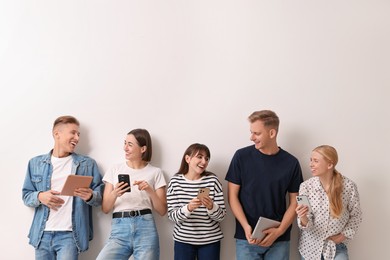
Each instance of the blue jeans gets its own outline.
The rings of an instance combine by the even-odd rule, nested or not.
[[[239,260],[244,259],[248,259],[255,260],[253,259],[264,260],[288,260],[289,258],[290,241],[282,241],[276,242],[269,247],[263,247],[256,245],[249,244],[247,240],[240,239],[236,239],[236,259]]]
[[[342,243],[338,244],[336,244],[336,252],[334,260],[349,260],[348,251],[346,245]],[[305,260],[302,256],[300,257],[302,258],[300,259]],[[322,255],[321,258],[322,260],[324,259]]]
[[[174,244],[174,260],[219,260],[220,258],[220,241],[213,243],[202,245],[194,245],[186,243],[175,241]]]
[[[35,251],[35,259],[39,260],[43,259],[48,260],[78,260],[78,249],[76,245],[73,237],[73,233],[70,231],[45,231],[39,244]]]
[[[99,254],[96,260],[128,260],[131,255],[133,255],[135,260],[159,260],[159,240],[157,231],[153,216],[152,214],[141,215],[141,216],[121,218],[112,218],[112,228],[110,236],[107,243]]]

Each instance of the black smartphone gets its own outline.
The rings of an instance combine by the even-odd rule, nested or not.
[[[131,188],[130,183],[130,176],[127,174],[119,174],[118,177],[118,182],[124,182],[128,184],[128,186],[130,189],[126,190],[126,192],[131,192]]]

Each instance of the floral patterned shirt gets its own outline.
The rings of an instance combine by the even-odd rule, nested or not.
[[[360,206],[359,196],[356,184],[352,181],[343,175],[343,189],[342,194],[343,210],[341,215],[337,219],[331,216],[329,199],[318,177],[313,177],[300,184],[299,195],[305,195],[309,198],[311,210],[308,214],[309,221],[305,227],[302,225],[298,217],[298,227],[300,228],[299,251],[304,258],[312,260],[321,259],[321,255],[326,260],[333,260],[336,252],[336,244],[331,240],[326,239],[329,237],[341,233],[347,238],[343,243],[346,244],[354,237],[362,220],[362,212]]]

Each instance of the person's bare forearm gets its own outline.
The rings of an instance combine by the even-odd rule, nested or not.
[[[243,228],[245,232],[246,236],[248,236],[248,231],[249,233],[252,229],[248,222],[241,204],[239,197],[240,186],[229,182],[228,185],[228,198],[229,204],[233,213],[235,217],[239,222]]]
[[[238,198],[234,196],[229,196],[229,204],[233,213],[235,217],[244,228],[246,226],[249,225],[249,224],[245,215],[241,204]]]
[[[153,207],[157,212],[159,215],[164,216],[167,212],[167,203],[165,197],[165,188],[160,188],[155,191],[152,191],[149,195],[151,199],[153,206]]]
[[[293,222],[296,218],[296,212],[295,210],[297,206],[296,197],[299,194],[297,193],[289,193],[289,197],[290,201],[289,206],[286,211],[281,222],[281,224],[279,227],[281,234],[279,235],[282,235],[288,228]]]

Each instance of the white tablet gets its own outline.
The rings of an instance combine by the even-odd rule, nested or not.
[[[88,188],[90,185],[92,181],[93,177],[91,176],[71,175],[70,174],[67,178],[65,183],[63,187],[60,195],[69,196],[73,196],[74,192],[76,188]]]
[[[258,221],[252,233],[252,238],[259,239],[263,239],[265,235],[263,232],[265,230],[270,228],[274,228],[278,227],[281,223],[281,222],[270,219],[263,217],[259,217]]]

